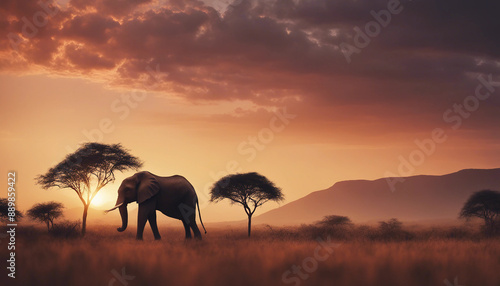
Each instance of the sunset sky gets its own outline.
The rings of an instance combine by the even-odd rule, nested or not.
[[[42,0],[42,6],[35,0],[1,0],[0,5],[0,171],[6,181],[8,169],[18,172],[18,201],[21,211],[40,201],[59,200],[69,207],[80,207],[81,203],[71,190],[43,190],[35,184],[34,177],[45,172],[84,142],[120,143],[145,162],[143,169],[162,176],[181,174],[192,182],[200,198],[204,220],[209,222],[246,218],[241,207],[207,203],[209,187],[226,173],[258,171],[282,188],[288,202],[329,186],[340,180],[381,178],[387,175],[445,174],[466,168],[496,168],[500,166],[500,5],[498,1],[440,0],[399,1],[393,0],[258,0],[214,1],[82,0],[58,1]],[[103,209],[114,206],[117,189],[122,179],[134,173],[117,175],[117,181],[101,191],[97,207]],[[442,133],[436,147],[420,159],[416,140],[429,143],[437,128]],[[401,160],[417,162],[410,170],[401,167]],[[279,205],[269,202],[256,215]]]

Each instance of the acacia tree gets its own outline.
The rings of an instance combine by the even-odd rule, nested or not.
[[[9,221],[9,202],[7,198],[0,198],[0,221]],[[20,211],[16,210],[15,211],[15,221],[19,220],[18,219],[23,217],[23,215]]]
[[[63,209],[64,207],[62,203],[51,201],[52,202],[40,203],[36,204],[31,208],[27,211],[27,215],[34,220],[37,220],[46,223],[48,231],[54,226],[53,221],[63,215]]]
[[[495,225],[500,217],[500,192],[491,190],[482,190],[472,194],[469,198],[465,203],[460,213],[460,217],[463,218],[469,219],[473,217],[477,217],[483,219],[485,223],[484,226],[485,232],[488,234],[492,234],[495,230]]]
[[[84,206],[82,222],[82,235],[85,235],[88,209],[93,199],[100,190],[109,183],[115,181],[115,175],[114,174],[117,170],[122,172],[130,169],[137,170],[142,166],[142,162],[138,158],[133,156],[119,144],[114,144],[110,145],[98,143],[86,143],[73,153],[67,155],[65,159],[52,168],[45,174],[37,176],[36,180],[44,189],[48,189],[52,187],[63,189],[67,188],[74,190]]]
[[[248,217],[248,235],[250,238],[251,232],[251,222],[252,216],[255,212],[256,208],[271,200],[278,202],[284,200],[284,196],[281,191],[281,189],[277,187],[265,177],[255,172],[250,173],[227,175],[215,183],[210,192],[212,202],[217,202],[225,199],[229,199],[231,204],[237,203],[242,205]]]

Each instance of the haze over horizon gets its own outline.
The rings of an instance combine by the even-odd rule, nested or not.
[[[253,225],[294,226],[315,223],[329,215],[347,216],[354,223],[366,223],[371,224],[395,218],[405,223],[426,225],[431,224],[462,224],[463,222],[458,216],[459,211],[467,199],[474,193],[481,190],[497,190],[500,186],[500,168],[493,169],[466,169],[443,175],[418,175],[405,177],[396,184],[393,192],[388,182],[393,178],[381,178],[374,180],[351,180],[337,182],[327,189],[314,191],[297,200],[286,202],[266,212],[258,212],[253,219]],[[99,224],[113,224],[118,225],[121,221],[118,215],[104,215],[98,207],[90,212],[91,220]],[[226,218],[208,221],[218,226],[226,226],[247,225],[247,219]],[[72,219],[79,219],[81,215],[81,206],[65,210],[65,216]],[[160,215],[158,219],[162,224],[170,226],[178,225],[177,221]],[[204,209],[203,215],[208,211],[209,217],[218,206],[211,204]],[[130,216],[136,216],[138,206],[134,204],[128,207]],[[133,219],[129,225],[136,225]]]
[[[485,169],[498,168],[500,160],[500,105],[499,2],[484,0],[472,3],[465,0],[424,1],[360,0],[235,1],[230,7],[228,1],[89,0],[36,1],[5,0],[0,3],[0,145],[1,175],[13,169],[18,173],[18,201],[20,209],[27,209],[35,203],[54,200],[62,202],[69,208],[82,206],[72,190],[43,190],[35,184],[34,177],[45,172],[84,142],[120,143],[145,163],[143,169],[161,176],[183,175],[194,185],[202,204],[202,213],[208,222],[247,217],[241,208],[223,203],[207,206],[208,188],[226,173],[257,171],[283,189],[287,203],[315,191],[328,188],[338,181],[354,179],[377,179],[389,175],[440,175],[471,168]],[[134,173],[121,174],[99,194],[99,208],[112,207],[116,200],[116,191],[122,179]],[[364,48],[356,44],[361,39],[357,27],[369,35]],[[368,23],[379,27],[378,33],[364,31]],[[267,202],[258,213],[275,208],[276,204]],[[347,56],[343,48],[347,45],[358,50]]]

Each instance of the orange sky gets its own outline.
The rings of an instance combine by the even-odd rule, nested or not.
[[[14,169],[18,174],[18,204],[23,210],[37,202],[53,200],[64,202],[69,207],[82,205],[71,190],[42,190],[34,182],[34,177],[48,170],[82,142],[97,140],[106,143],[120,143],[145,162],[144,169],[159,175],[181,174],[192,182],[200,196],[203,217],[206,222],[246,218],[243,209],[222,204],[207,204],[208,187],[227,172],[227,166],[237,164],[240,172],[258,171],[283,189],[288,202],[329,186],[339,180],[380,178],[391,172],[397,175],[401,156],[408,158],[417,148],[415,140],[429,139],[434,129],[441,128],[448,138],[408,174],[443,174],[466,168],[496,168],[500,158],[499,130],[500,92],[494,90],[488,99],[478,100],[479,106],[462,119],[462,125],[454,131],[454,121],[445,121],[442,114],[474,93],[479,83],[477,76],[498,78],[498,52],[492,52],[487,30],[479,40],[473,31],[465,30],[461,35],[445,33],[461,10],[442,14],[450,23],[439,20],[433,30],[423,25],[412,26],[394,15],[394,22],[348,63],[338,49],[340,42],[349,40],[348,36],[333,36],[332,29],[349,34],[353,27],[371,20],[370,9],[384,9],[383,1],[354,9],[340,17],[330,2],[325,11],[306,7],[306,1],[298,1],[293,14],[279,14],[277,5],[264,8],[244,1],[223,13],[199,2],[160,2],[143,0],[139,6],[129,1],[119,7],[106,0],[60,2],[59,11],[32,37],[26,37],[16,52],[7,37],[0,38],[0,174]],[[23,17],[29,17],[42,9],[32,0],[23,5],[11,0],[0,3],[1,34],[16,33],[22,37]],[[118,175],[115,183],[106,187],[100,196],[101,208],[114,206],[117,187],[127,173]],[[425,2],[403,12],[407,21],[418,18],[426,6]],[[460,39],[477,40],[473,46],[448,44]],[[269,202],[257,214],[278,206]],[[413,38],[397,33],[398,29],[407,29]],[[110,124],[104,132],[96,131],[100,124]],[[309,19],[306,12],[317,14],[316,20]],[[279,116],[286,110],[288,119]],[[414,42],[424,36],[426,41]]]

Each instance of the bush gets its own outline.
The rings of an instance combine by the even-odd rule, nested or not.
[[[379,222],[379,230],[383,233],[393,233],[398,232],[402,230],[402,222],[394,218],[393,218],[388,221],[383,221]]]
[[[333,215],[329,215],[324,217],[321,221],[320,221],[315,224],[322,226],[338,226],[336,227],[343,226],[350,226],[354,224],[352,222],[348,217],[344,216]]]
[[[75,238],[80,236],[80,228],[81,222],[79,221],[64,221],[54,225],[50,231],[50,234],[55,237],[68,239],[69,238]]]
[[[379,229],[378,227],[380,238],[384,240],[408,240],[413,238],[413,235],[409,232],[403,230],[402,226],[402,222],[395,218],[393,218],[387,221],[383,221],[379,222]]]

